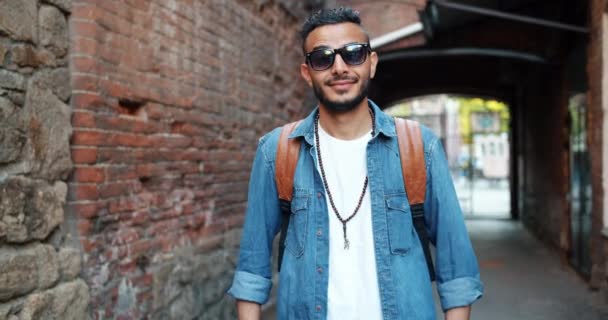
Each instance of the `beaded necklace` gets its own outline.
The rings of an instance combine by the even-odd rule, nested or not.
[[[359,198],[358,203],[354,211],[348,218],[344,219],[339,213],[335,205],[328,185],[324,168],[321,155],[319,134],[318,132],[319,124],[320,112],[316,114],[315,122],[315,126],[314,130],[316,141],[317,156],[318,156],[322,179],[324,186],[329,198],[332,209],[338,219],[342,224],[343,228],[344,242],[344,249],[349,249],[349,239],[348,241],[346,226],[349,221],[352,220],[359,210],[368,185],[368,179],[367,174],[364,183],[363,190]],[[369,110],[372,120],[372,137],[375,131],[375,116],[373,112]]]

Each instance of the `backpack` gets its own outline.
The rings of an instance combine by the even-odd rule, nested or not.
[[[426,188],[426,170],[423,145],[420,128],[417,122],[399,118],[395,118],[395,125],[397,133],[400,157],[404,183],[412,213],[412,220],[420,241],[422,245],[431,281],[435,281],[435,273],[429,247],[429,239],[425,228],[424,213],[424,204]],[[285,240],[291,214],[291,203],[293,192],[294,176],[300,149],[300,141],[296,139],[288,139],[289,136],[302,120],[287,124],[282,128],[278,144],[275,163],[276,163],[275,177],[281,209],[283,216],[279,244],[278,270],[280,271],[285,245]]]

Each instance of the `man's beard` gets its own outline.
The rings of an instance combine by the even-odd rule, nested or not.
[[[357,96],[352,99],[344,101],[332,101],[325,95],[323,91],[319,85],[313,82],[313,90],[317,98],[322,105],[326,107],[330,110],[338,112],[345,112],[349,111],[353,109],[357,106],[366,98],[368,94],[369,84],[369,78],[362,83],[362,86]]]

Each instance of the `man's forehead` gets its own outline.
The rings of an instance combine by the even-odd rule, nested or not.
[[[347,22],[349,23],[343,23],[326,25],[316,28],[310,33],[306,39],[305,47],[308,50],[318,47],[326,47],[337,48],[353,42],[367,42],[367,37],[362,28],[357,24]]]

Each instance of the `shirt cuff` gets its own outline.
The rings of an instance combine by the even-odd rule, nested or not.
[[[441,303],[444,312],[449,309],[471,305],[483,295],[483,284],[477,277],[463,277],[461,278],[457,278],[437,285],[437,288]]]
[[[236,299],[253,302],[257,303],[261,305],[266,303],[269,299],[270,292],[272,285],[272,281],[261,276],[247,272],[241,271],[236,271],[231,288],[229,289],[227,293]]]

